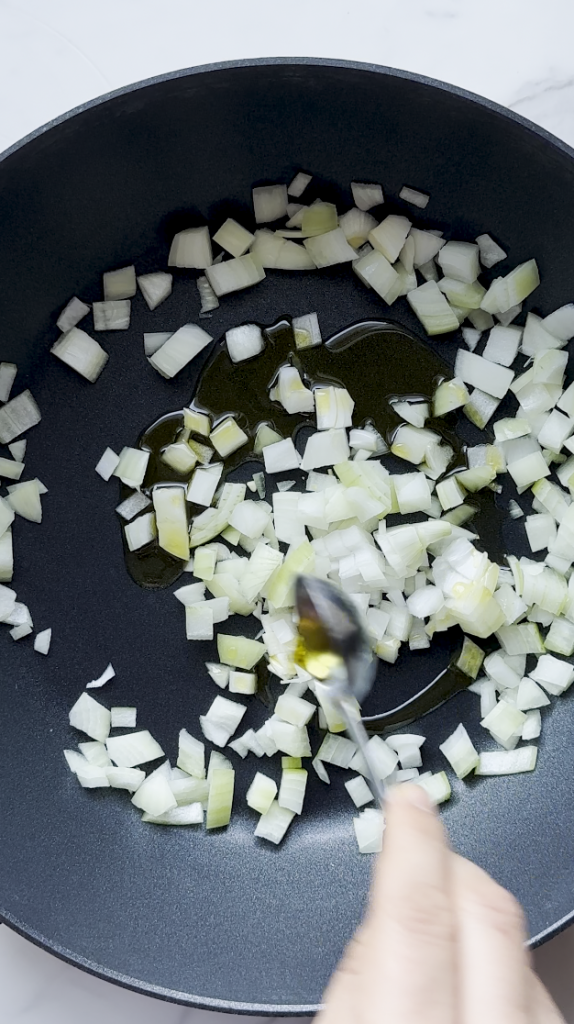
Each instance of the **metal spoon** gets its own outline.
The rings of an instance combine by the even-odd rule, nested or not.
[[[298,576],[296,583],[296,605],[299,616],[298,631],[309,654],[333,656],[325,678],[316,683],[340,713],[350,737],[356,743],[366,762],[373,794],[382,806],[385,796],[384,786],[379,778],[368,743],[368,736],[361,719],[357,717],[353,697],[360,703],[371,689],[376,669],[369,642],[353,603],[333,585],[325,580],[307,576]]]

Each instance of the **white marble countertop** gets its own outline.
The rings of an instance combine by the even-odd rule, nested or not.
[[[211,4],[188,0],[171,0],[165,5],[149,0],[0,0],[0,150],[51,118],[95,96],[134,81],[179,68],[228,59],[277,55],[312,55],[360,60],[408,69],[465,87],[509,106],[574,145],[574,7],[569,0],[545,0],[543,11],[536,0],[409,0],[363,0],[359,5],[343,0],[292,0],[286,5],[271,4],[266,0],[223,0]],[[185,1009],[127,992],[69,967],[0,926],[0,1016],[5,1024],[87,1024],[123,1024],[136,1019],[140,1024],[229,1024],[230,1016]],[[536,965],[570,1023],[574,1024],[574,930],[569,930],[534,954]]]

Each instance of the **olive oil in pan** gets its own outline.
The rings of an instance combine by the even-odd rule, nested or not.
[[[296,436],[303,427],[314,428],[313,418],[303,415],[291,415],[269,397],[269,390],[276,379],[281,365],[295,365],[308,386],[332,384],[347,388],[355,402],[353,419],[356,426],[371,423],[389,441],[402,421],[388,400],[397,397],[431,398],[438,381],[451,375],[451,368],[422,342],[398,325],[379,321],[365,321],[353,325],[334,335],[325,345],[297,351],[290,319],[282,318],[271,327],[263,328],[266,343],[264,351],[253,359],[236,364],[231,362],[224,342],[219,343],[200,375],[191,405],[199,411],[209,413],[214,424],[231,414],[252,440],[225,460],[224,477],[243,463],[262,459],[252,450],[258,425],[268,422],[282,437]],[[468,684],[468,678],[451,666],[412,700],[368,723],[371,730],[395,728],[428,712]],[[162,450],[179,438],[184,425],[181,410],[161,417],[140,435],[138,446],[151,452],[143,488],[148,489],[161,482],[186,483],[188,477],[179,475],[161,459]],[[155,545],[130,553],[124,543],[126,567],[134,581],[144,588],[155,589],[171,586],[183,572],[183,563]],[[506,516],[496,505],[493,492],[487,490],[471,496],[467,502],[478,510],[471,523],[494,560],[503,558],[501,526]],[[465,465],[464,445],[442,420],[430,419],[425,424],[441,435],[456,453],[451,468]],[[202,510],[190,505],[190,518]],[[259,693],[264,689],[264,681],[259,679]]]

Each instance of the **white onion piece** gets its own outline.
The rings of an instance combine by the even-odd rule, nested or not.
[[[384,200],[383,191],[381,185],[367,183],[351,182],[351,189],[354,202],[359,210],[366,211],[372,208],[383,204]]]
[[[186,324],[169,337],[164,343],[150,358],[151,365],[164,377],[171,378],[179,372],[212,341],[212,337],[200,327],[194,324]]]
[[[506,367],[510,367],[516,357],[522,336],[522,328],[517,327],[496,325],[490,332],[488,340],[483,353],[483,358],[502,365]]]
[[[345,787],[356,807],[359,808],[373,801],[374,797],[368,785],[363,776],[359,775],[344,783]]]
[[[103,285],[104,301],[108,301],[128,299],[134,296],[137,290],[135,267],[133,265],[105,273],[103,275]]]
[[[169,331],[167,332],[158,332],[144,333],[144,355],[148,358],[155,354],[165,343],[172,335],[174,333]]]
[[[339,218],[339,225],[343,231],[347,240],[352,247],[357,250],[365,243],[371,230],[377,226],[377,222],[375,218],[369,214],[354,207]]]
[[[279,806],[288,810],[296,814],[301,814],[302,812],[307,782],[308,774],[306,770],[299,768],[285,768],[282,773],[281,783],[279,791],[278,800]]]
[[[27,623],[23,623],[23,624],[15,626],[9,631],[11,637],[15,642],[29,635],[32,631],[32,626]]]
[[[106,769],[106,773],[109,784],[112,788],[123,789],[133,793],[137,791],[145,780],[145,771],[135,768],[115,767],[111,767]]]
[[[479,389],[496,398],[501,399],[505,396],[514,378],[514,373],[505,367],[495,364],[480,356],[462,349],[458,349],[455,364],[455,375],[471,386]]]
[[[94,470],[107,482],[118,466],[120,458],[109,446],[104,452],[97,464]]]
[[[0,586],[0,621],[6,621],[13,612],[16,604],[16,592],[11,588],[4,586]]]
[[[90,312],[90,306],[85,304],[78,298],[74,296],[67,304],[62,311],[56,323],[57,327],[64,333],[69,332],[82,319]]]
[[[422,786],[433,804],[437,805],[450,799],[451,793],[451,785],[445,772],[439,772],[441,773],[431,774],[426,777],[421,775],[414,783]]]
[[[310,436],[307,441],[301,467],[305,471],[321,468],[343,462],[349,458],[350,452],[345,429],[332,429],[320,431]]]
[[[117,466],[112,472],[114,476],[118,477],[126,485],[135,489],[139,488],[143,483],[149,460],[149,452],[124,446],[120,454]]]
[[[317,313],[315,312],[293,318],[292,325],[297,349],[316,347],[322,343],[322,338]]]
[[[430,197],[428,194],[419,191],[406,186],[403,186],[399,193],[399,198],[423,210],[428,204]]]
[[[24,463],[18,462],[14,460],[0,457],[0,477],[4,477],[8,479],[19,480],[24,468]]]
[[[344,768],[348,768],[357,752],[357,747],[355,743],[345,737],[332,735],[331,733],[327,733],[323,740],[316,757],[319,762],[326,762]]]
[[[263,448],[262,452],[264,459],[265,469],[268,474],[278,473],[300,468],[301,462],[301,458],[295,448],[291,437],[283,440],[276,442]]]
[[[448,302],[435,281],[428,281],[407,294],[407,299],[416,315],[423,325],[428,334],[432,336],[449,332],[458,329],[459,323]]]
[[[12,510],[22,517],[30,521],[38,523],[42,522],[42,508],[41,504],[39,482],[36,479],[12,485],[8,487],[7,503],[11,506]],[[2,532],[2,515],[0,511],[0,532]]]
[[[103,369],[109,357],[107,352],[100,346],[98,342],[83,331],[74,327],[66,334],[61,336],[59,340],[52,346],[51,352],[77,372],[92,383],[96,381]]]
[[[480,753],[478,765],[475,770],[475,775],[503,775],[514,774],[534,770],[537,758],[537,748],[533,746],[526,746],[515,750],[487,751]]]
[[[262,815],[266,814],[269,810],[277,794],[277,786],[274,780],[262,773],[257,772],[247,792],[246,799],[248,806],[255,810]]]
[[[524,724],[521,736],[521,739],[525,741],[530,741],[536,739],[540,736],[542,725],[540,709],[534,709],[526,712],[526,720]]]
[[[401,289],[401,282],[397,272],[385,256],[377,250],[372,250],[353,261],[353,270],[366,286],[376,291],[390,306],[398,296]]]
[[[135,492],[118,505],[115,510],[121,517],[127,521],[132,519],[151,505],[151,499],[145,494],[139,491]]]
[[[52,631],[50,627],[37,633],[34,642],[34,650],[47,656],[50,648]]]
[[[179,735],[179,748],[178,753],[177,766],[191,776],[198,779],[205,779],[205,745],[200,741],[191,736],[185,729],[181,729]]]
[[[511,740],[516,735],[520,735],[525,721],[525,715],[519,710],[506,701],[501,699],[493,710],[484,718],[480,721],[481,726],[491,732],[499,742],[505,743]]]
[[[214,241],[234,257],[240,257],[247,251],[254,240],[254,235],[232,218],[228,218],[223,224],[213,237]]]
[[[17,373],[17,365],[12,363],[4,362],[0,362],[0,402],[8,402],[13,383]]]
[[[571,340],[574,336],[574,302],[561,307],[542,320],[542,328],[561,341],[565,343]]]
[[[147,305],[150,310],[153,310],[169,297],[172,291],[173,283],[173,275],[163,272],[155,272],[139,276],[137,282]],[[153,354],[146,351],[146,355]]]
[[[83,742],[78,744],[80,750],[87,761],[99,767],[111,767],[112,763],[106,748],[105,743],[97,741]]]
[[[505,259],[507,255],[505,251],[494,241],[490,235],[485,233],[477,237],[476,241],[478,245],[480,261],[485,268],[490,268],[499,262]]]
[[[93,688],[100,688],[113,678],[115,677],[115,671],[110,663],[99,678],[93,680],[86,685],[86,689]]]
[[[312,703],[292,694],[284,693],[278,699],[275,708],[275,714],[284,721],[299,727],[307,725],[316,711],[316,707]]]
[[[111,728],[135,728],[137,720],[137,709],[134,707],[124,707],[119,706],[111,708]]]
[[[255,673],[248,673],[237,670],[231,670],[229,677],[229,692],[250,695],[257,693],[257,677]]]
[[[375,249],[379,251],[392,264],[397,260],[412,225],[408,218],[398,215],[389,215],[375,228],[369,234],[369,241]]]
[[[475,769],[479,761],[479,756],[464,726],[460,723],[453,733],[438,747],[450,763],[458,778],[462,779]]]
[[[366,808],[359,816],[353,819],[355,834],[360,854],[380,853],[382,851],[383,839],[383,833],[385,826],[384,816],[382,811],[374,809]]]
[[[246,707],[223,697],[216,696],[206,715],[200,717],[200,722],[205,735],[210,731],[209,727],[213,726],[217,730],[228,737],[222,744],[218,740],[212,739],[218,746],[224,746],[235,732],[245,713]],[[208,725],[207,733],[203,725]]]
[[[233,328],[227,331],[225,336],[229,355],[233,363],[237,363],[246,359],[254,357],[263,351],[265,343],[261,329],[255,324],[247,324],[245,325]]]
[[[219,463],[208,466],[201,466],[197,467],[188,488],[186,497],[188,502],[208,507],[212,501],[223,471],[223,464]]]
[[[157,529],[155,513],[151,512],[140,516],[131,522],[126,524],[124,531],[126,542],[130,551],[138,550],[155,540],[157,536]]]
[[[304,239],[304,246],[318,269],[356,260],[357,256],[355,249],[350,246],[342,229],[338,227],[328,232]]]
[[[155,818],[177,807],[177,802],[171,790],[169,781],[159,768],[146,778],[132,797],[132,803],[147,814]]]
[[[131,313],[131,303],[129,299],[122,300],[112,300],[100,302],[94,302],[92,307],[94,322],[94,331],[125,330],[129,328]],[[63,358],[60,352],[54,346],[51,351]],[[80,329],[74,328],[70,334]]]
[[[106,737],[106,745],[110,758],[118,767],[127,768],[132,768],[164,756],[164,753],[160,745],[152,736],[148,730],[143,730],[138,732],[115,737]]]
[[[562,694],[571,686],[574,679],[574,667],[552,655],[542,654],[539,658],[535,669],[530,672],[530,676],[550,693],[555,694]]]
[[[256,837],[265,839],[277,845],[281,842],[294,817],[294,812],[286,808],[280,807],[278,801],[273,801],[268,811],[260,819],[254,833]]]
[[[5,404],[0,410],[0,443],[7,444],[32,427],[40,422],[41,416],[40,411],[29,390],[25,390]]]
[[[182,268],[205,269],[212,265],[212,254],[211,241],[208,226],[191,228],[178,232],[174,237],[170,249],[168,260],[168,265]]]
[[[317,430],[323,430],[338,429],[352,426],[352,416],[355,403],[346,389],[332,386],[315,388],[312,394],[317,421]]]
[[[69,719],[70,725],[96,740],[103,742],[108,738],[111,725],[110,711],[84,691],[69,712]]]
[[[107,769],[86,763],[85,765],[78,765],[76,771],[76,775],[80,785],[84,788],[109,788],[110,783],[107,777]]]
[[[298,369],[292,366],[283,366],[279,371],[276,385],[269,394],[271,398],[280,402],[289,414],[312,412],[314,408],[314,393],[305,387],[301,379]]]
[[[300,197],[312,179],[312,175],[302,172],[298,172],[293,179],[287,189],[288,195],[298,198]]]
[[[232,768],[221,767],[213,770],[210,775],[210,785],[207,805],[206,824],[207,829],[223,827],[230,823],[234,793],[235,773]]]
[[[244,445],[248,442],[248,436],[239,426],[235,419],[230,416],[216,426],[210,435],[210,439],[215,449],[222,458],[225,458]]]
[[[533,680],[528,677],[524,677],[521,681],[518,688],[516,698],[517,702],[516,706],[521,711],[527,711],[550,705],[550,700],[539,685]]]
[[[252,194],[255,219],[258,224],[263,223],[270,223],[280,219],[286,215],[288,202],[287,193],[287,186],[283,184],[278,184],[274,185],[262,186],[253,188]]]

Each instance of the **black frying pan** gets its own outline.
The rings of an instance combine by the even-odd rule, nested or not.
[[[214,695],[202,663],[215,652],[208,644],[186,644],[180,611],[169,592],[143,592],[126,576],[116,516],[117,489],[103,485],[92,469],[106,445],[130,444],[155,417],[188,401],[199,369],[194,364],[172,381],[162,381],[142,358],[141,331],[174,329],[198,314],[195,285],[182,274],[171,299],[154,314],[135,300],[131,331],[102,337],[111,359],[97,386],[90,386],[49,356],[58,311],[75,292],[89,302],[100,297],[101,271],[135,261],[139,272],[163,268],[172,231],[206,216],[212,223],[233,211],[250,223],[250,187],[257,181],[287,180],[300,167],[342,187],[337,196],[348,203],[350,180],[381,181],[392,198],[405,183],[431,191],[427,223],[465,239],[492,230],[516,263],[536,255],[543,278],[532,307],[547,312],[573,298],[574,154],[565,145],[512,113],[452,87],[393,70],[333,61],[277,59],[191,69],[123,90],[62,118],[6,152],[0,162],[0,355],[19,364],[19,385],[31,387],[44,414],[41,426],[29,434],[28,470],[48,485],[43,526],[17,523],[15,588],[31,608],[37,628],[53,626],[53,648],[45,660],[25,642],[2,637],[0,779],[0,912],[5,922],[58,955],[92,972],[135,989],[192,1005],[254,1013],[301,1014],[315,1010],[329,975],[359,919],[369,880],[370,860],[356,853],[349,802],[336,771],[330,790],[313,783],[304,816],[279,850],[255,842],[242,798],[254,764],[239,764],[237,810],[229,829],[215,835],[143,826],[121,793],[81,791],[65,767],[61,751],[74,739],[67,724],[67,709],[111,658],[118,676],[102,699],[139,706],[139,724],[150,727],[173,757],[180,725],[194,726]],[[573,698],[565,696],[546,717],[537,772],[530,776],[460,783],[443,815],[455,848],[480,863],[521,900],[527,910],[533,946],[560,931],[574,915]],[[318,309],[325,336],[358,319],[384,317],[379,301],[348,274],[336,270],[307,275],[276,274],[266,285],[225,301],[209,323],[214,335],[248,318],[269,324],[279,316]],[[464,692],[424,720],[430,768],[443,767],[437,745],[461,719],[477,727],[477,698]],[[432,652],[389,671],[389,704],[408,697],[444,665]],[[392,316],[420,333],[402,302]],[[451,361],[456,344],[439,340],[435,348]],[[253,721],[266,712],[254,703]]]

